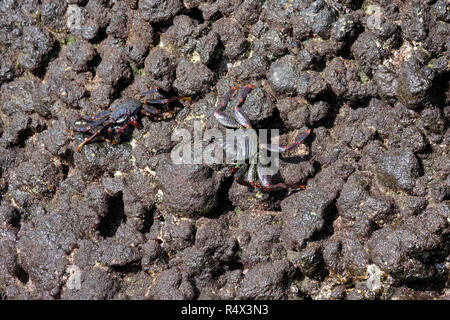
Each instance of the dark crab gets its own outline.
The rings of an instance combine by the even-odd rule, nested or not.
[[[129,99],[114,108],[110,108],[95,115],[89,116],[81,116],[77,119],[87,125],[83,127],[76,127],[70,131],[92,134],[91,136],[83,141],[77,148],[78,153],[84,145],[92,141],[96,138],[100,136],[113,143],[117,143],[117,139],[126,133],[130,127],[142,128],[141,120],[142,116],[148,116],[154,119],[162,119],[171,117],[175,114],[175,110],[167,110],[167,107],[161,108],[155,106],[160,105],[167,106],[168,103],[178,100],[191,100],[187,97],[175,97],[164,99],[147,99],[150,95],[157,92],[159,88],[155,87],[137,96],[137,99]]]
[[[261,161],[267,153],[261,151],[268,151],[277,153],[281,153],[292,150],[299,146],[302,142],[310,133],[311,128],[297,137],[293,143],[283,146],[272,144],[261,144],[257,136],[256,148],[249,148],[247,143],[235,144],[234,137],[231,145],[229,141],[219,139],[220,147],[234,159],[238,158],[246,160],[245,163],[236,163],[234,168],[232,169],[235,174],[235,180],[240,184],[266,191],[274,191],[284,189],[303,189],[303,185],[292,186],[282,182],[274,184],[271,182],[273,174],[266,174],[264,169],[266,168],[267,161]],[[246,130],[251,129],[252,125],[248,117],[240,108],[247,95],[256,86],[248,85],[241,90],[234,104],[234,118],[222,112],[226,107],[233,94],[238,88],[234,87],[230,89],[221,102],[215,108],[214,115],[219,123],[228,128],[240,129],[236,135],[246,135]]]

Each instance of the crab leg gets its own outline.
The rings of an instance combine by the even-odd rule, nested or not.
[[[138,95],[137,94],[138,99],[140,99],[153,93],[157,92],[159,89],[160,88],[156,86],[152,88],[147,91],[144,92]]]
[[[156,108],[150,105],[146,105],[144,106],[143,107],[143,114],[150,117],[155,117],[167,115],[169,116],[166,118],[173,118],[176,112],[175,110],[164,111]]]
[[[234,109],[235,117],[239,124],[247,128],[251,128],[251,123],[247,115],[239,108],[240,106],[244,101],[249,92],[256,87],[253,85],[249,85],[243,88],[239,94],[235,102],[235,103]]]
[[[76,127],[73,129],[71,129],[71,131],[84,133],[96,128],[105,123],[104,119],[93,123],[90,123],[88,126],[84,127]]]
[[[234,92],[239,88],[235,87],[232,87],[227,93],[224,98],[216,107],[214,112],[214,116],[220,124],[224,125],[225,127],[234,128],[239,128],[239,124],[232,118],[226,114],[221,110],[225,109]]]
[[[81,148],[86,144],[90,142],[102,132],[107,126],[111,124],[109,121],[108,123],[103,126],[99,129],[90,137],[84,140],[77,148],[77,152],[80,152]]]
[[[248,187],[252,187],[252,186],[249,182],[245,180],[245,173],[249,165],[245,164],[244,165],[240,166],[236,173],[235,174],[235,181],[240,184]]]
[[[250,166],[247,175],[247,180],[250,184],[250,185],[254,186],[255,184],[255,178],[257,174],[257,168],[256,164],[250,164]]]
[[[139,100],[140,99],[144,98],[143,104],[147,105],[148,104],[167,104],[174,101],[180,100],[184,100],[191,101],[191,97],[175,97],[164,99],[147,99],[144,97],[146,97],[156,92],[158,92],[159,88],[155,86],[149,90],[142,93],[137,96]]]
[[[189,97],[174,97],[170,98],[160,99],[150,100],[144,99],[143,103],[146,105],[151,104],[167,104],[174,101],[180,100],[184,100],[191,101],[191,98]]]
[[[276,184],[272,184],[270,177],[270,176],[262,174],[262,170],[263,166],[262,165],[258,163],[258,166],[257,171],[259,183],[254,183],[254,187],[261,189],[268,192],[281,190],[284,189],[291,189],[298,190],[303,189],[306,187],[305,185],[293,186],[288,185],[282,182]]]
[[[285,152],[291,150],[295,148],[310,134],[311,130],[312,129],[308,129],[304,134],[299,135],[293,143],[286,146],[282,146],[270,144],[262,144],[261,147],[269,151],[274,152]]]

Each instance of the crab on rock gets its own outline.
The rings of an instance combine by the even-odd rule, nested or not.
[[[236,163],[234,168],[232,169],[235,174],[235,180],[240,184],[259,189],[267,192],[285,189],[303,189],[304,185],[293,186],[282,182],[274,184],[271,182],[273,174],[267,174],[265,170],[266,166],[261,160],[263,150],[277,153],[281,153],[292,150],[299,146],[302,142],[310,133],[312,129],[307,129],[307,131],[299,135],[292,144],[284,146],[269,144],[261,144],[258,140],[256,149],[250,148],[245,144],[235,146],[233,140],[233,145],[224,140],[220,141],[220,146],[226,153],[231,153],[231,157],[236,158],[237,154],[242,159],[246,160],[245,163]],[[245,130],[253,128],[248,117],[240,108],[247,95],[256,86],[248,85],[240,91],[234,104],[234,118],[223,112],[234,93],[238,88],[234,87],[229,90],[222,101],[215,107],[214,115],[217,121],[222,125],[228,128],[240,129]]]
[[[175,114],[175,110],[167,110],[167,104],[177,100],[190,100],[190,97],[175,97],[163,99],[146,99],[152,94],[158,91],[159,87],[155,87],[137,96],[137,99],[129,99],[114,108],[110,108],[95,115],[89,116],[82,116],[78,117],[78,122],[82,122],[87,125],[83,127],[75,126],[71,131],[91,134],[91,136],[83,141],[77,148],[78,153],[84,145],[92,141],[96,138],[100,136],[113,143],[117,143],[116,138],[120,137],[126,133],[130,127],[142,128],[141,120],[142,116],[148,116],[154,119],[162,119],[171,117]],[[156,105],[163,105],[165,108],[157,108]]]

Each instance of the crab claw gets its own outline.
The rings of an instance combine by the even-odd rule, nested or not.
[[[295,141],[291,144],[286,146],[283,146],[271,144],[261,144],[261,147],[269,151],[274,152],[280,153],[285,152],[291,150],[295,148],[303,142],[310,133],[312,129],[308,129],[307,131],[297,137]]]

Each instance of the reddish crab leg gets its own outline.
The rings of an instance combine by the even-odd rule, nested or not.
[[[300,189],[304,189],[306,186],[302,185],[296,186],[291,186],[281,182],[282,183],[272,184],[272,183],[269,176],[262,173],[263,166],[259,163],[258,164],[257,171],[259,183],[254,183],[254,187],[257,188],[261,189],[268,192],[280,190],[285,189],[292,189],[296,190]]]
[[[143,103],[146,105],[151,104],[167,104],[174,101],[180,100],[184,100],[191,101],[191,98],[189,97],[171,97],[173,98],[158,99],[152,100],[148,100],[144,99]]]
[[[152,118],[159,117],[159,116],[163,116],[166,114],[171,116],[169,117],[173,117],[175,115],[176,111],[174,110],[164,111],[156,108],[150,105],[145,105],[147,106],[143,106],[143,114]]]
[[[261,147],[268,150],[272,152],[283,152],[291,150],[298,146],[310,133],[312,129],[308,129],[306,132],[298,136],[295,141],[291,144],[286,146],[282,146],[270,144],[262,144]]]
[[[256,87],[253,85],[249,85],[245,87],[244,87],[239,94],[235,102],[234,109],[235,117],[239,124],[247,128],[251,128],[251,123],[248,117],[244,112],[240,110],[240,106],[244,101],[249,92]]]
[[[227,93],[223,99],[216,107],[214,112],[214,116],[220,124],[221,124],[226,127],[231,128],[239,128],[239,124],[232,118],[223,112],[223,111],[226,107],[233,94],[238,88],[236,87],[232,87]]]
[[[235,181],[240,184],[249,187],[253,187],[251,183],[245,180],[245,171],[247,170],[248,166],[248,164],[245,164],[240,167],[239,168],[235,174]]]
[[[90,142],[102,132],[107,126],[111,124],[110,122],[109,122],[104,125],[104,126],[99,129],[90,137],[84,140],[77,148],[77,152],[80,152],[81,148],[86,144]]]
[[[216,113],[225,109],[234,92],[239,89],[236,87],[232,87],[227,93],[221,102],[217,105],[215,109],[215,113]]]

